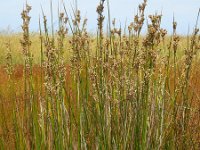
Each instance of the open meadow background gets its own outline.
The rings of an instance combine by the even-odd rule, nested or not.
[[[120,0],[87,0],[83,1],[63,0],[44,0],[14,1],[9,0],[0,2],[0,107],[0,149],[55,149],[59,150],[64,149],[138,149],[144,150],[149,149],[191,149],[198,150],[200,146],[200,63],[199,53],[200,49],[199,19],[200,11],[200,5],[197,0],[190,1],[184,0],[173,1]]]

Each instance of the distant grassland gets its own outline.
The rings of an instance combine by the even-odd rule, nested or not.
[[[22,35],[23,34],[17,33],[11,33],[13,34],[3,35],[5,34],[0,35],[0,63],[1,65],[5,65],[6,53],[6,43],[10,42],[11,46],[11,48],[10,46],[12,52],[13,58],[13,64],[23,64],[24,62],[22,52],[22,50],[20,42]],[[32,46],[31,45],[31,50],[34,56],[34,60],[33,63],[36,64],[40,64],[40,59],[41,55],[40,52],[41,44],[40,40],[39,36],[40,37],[39,33],[31,33],[30,35]],[[65,61],[67,61],[69,62],[70,55],[71,51],[70,53],[69,41],[67,39],[65,42],[65,52],[64,57],[65,55]]]
[[[12,33],[10,34],[0,34],[0,63],[1,65],[5,65],[6,59],[6,43],[10,42],[11,46],[11,49],[13,57],[13,64],[19,65],[20,64],[22,65],[24,62],[20,41],[22,37],[22,33]],[[41,42],[39,37],[40,37],[39,33],[33,33],[30,33],[31,43],[32,43],[31,50],[33,54],[34,58],[33,59],[33,63],[37,65],[40,64],[41,58],[41,52],[40,54],[41,46]],[[72,55],[71,45],[69,44],[69,40],[73,37],[69,35],[65,40],[64,49],[64,58],[66,62],[66,63],[70,63],[70,58]],[[177,51],[177,57],[181,58],[184,54],[184,51],[187,46],[187,38],[190,38],[191,36],[190,34],[189,37],[185,36],[180,36],[179,48]],[[91,48],[93,55],[95,52],[96,40],[97,40],[95,36],[93,35],[91,35]],[[168,35],[166,38],[165,43],[166,41],[166,45],[170,43],[170,38],[172,38]],[[140,41],[145,38],[144,34],[141,38],[140,36]],[[160,46],[161,50],[163,48],[162,45]]]

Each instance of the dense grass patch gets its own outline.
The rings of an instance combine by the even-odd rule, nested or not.
[[[31,7],[27,4],[22,13],[22,33],[18,35],[1,35],[0,40],[0,136],[0,149],[7,149],[91,149],[199,149],[199,141],[200,118],[199,111],[200,107],[199,74],[199,54],[200,46],[199,29],[195,25],[194,32],[186,37],[179,36],[176,32],[177,22],[172,22],[173,34],[169,34],[161,26],[162,15],[149,15],[146,35],[141,35],[145,17],[146,0],[138,8],[138,14],[134,17],[134,21],[123,31],[121,27],[116,27],[114,19],[112,23],[108,14],[108,28],[105,33],[103,25],[104,19],[104,1],[100,1],[97,11],[98,15],[96,36],[91,36],[87,31],[87,20],[81,20],[80,10],[75,9],[71,19],[70,19],[63,3],[64,11],[59,14],[59,29],[49,31],[45,14],[39,22],[40,32],[36,34],[31,34],[29,28]]]

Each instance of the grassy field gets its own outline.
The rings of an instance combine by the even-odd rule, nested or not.
[[[58,29],[49,30],[45,14],[39,22],[40,33],[30,33],[29,24],[31,20],[29,14],[31,7],[27,4],[21,15],[23,21],[22,28],[23,32],[18,34],[0,35],[0,149],[55,149],[59,150],[64,149],[135,149],[139,150],[154,149],[191,149],[198,150],[200,146],[200,73],[199,60],[200,41],[199,30],[196,24],[193,32],[187,36],[179,36],[176,32],[177,22],[172,22],[173,33],[169,34],[161,25],[162,16],[157,14],[148,16],[148,27],[145,35],[141,35],[145,17],[146,0],[138,8],[138,14],[134,17],[134,21],[125,30],[115,25],[115,20],[108,19],[108,27],[106,31],[103,26],[104,22],[104,1],[100,1],[97,11],[98,15],[97,26],[97,35],[90,35],[87,31],[87,20],[81,20],[80,11],[74,9],[74,14],[70,20],[66,11],[60,13]]]

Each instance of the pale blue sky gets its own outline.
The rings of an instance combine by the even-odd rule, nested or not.
[[[163,15],[163,19],[162,26],[170,31],[173,17],[173,13],[178,23],[178,33],[182,34],[186,34],[189,26],[191,31],[194,26],[197,14],[200,7],[200,0],[148,0],[148,5],[146,11],[146,16],[156,12],[160,13],[162,11]],[[21,18],[20,14],[23,8],[25,0],[0,0],[0,30],[4,30],[9,27],[15,31],[21,31]],[[111,14],[112,18],[115,18],[124,25],[126,19],[128,23],[132,20],[135,13],[136,13],[138,4],[144,0],[110,0],[111,10]],[[97,16],[96,11],[96,7],[100,0],[78,0],[78,4],[82,14],[82,16],[87,16],[88,20],[88,25],[89,31],[95,31],[96,27],[96,20]],[[31,25],[31,30],[38,30],[38,18],[41,13],[41,9],[40,4],[42,6],[46,15],[49,16],[49,0],[27,0],[30,5],[32,5],[31,18],[32,16]],[[53,2],[55,21],[56,23],[56,18],[58,6],[58,2],[61,2],[61,0],[52,0]],[[64,0],[68,8],[69,12],[71,12],[70,3],[73,3],[73,0]]]

